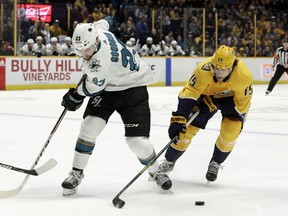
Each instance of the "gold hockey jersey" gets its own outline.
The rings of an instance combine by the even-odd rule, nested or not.
[[[212,57],[210,57],[202,61],[195,69],[191,77],[185,85],[183,89],[179,93],[179,99],[190,99],[197,100],[201,94],[212,96],[215,98],[231,97],[232,95],[235,104],[235,108],[240,115],[247,112],[250,106],[252,96],[253,92],[252,84],[253,80],[252,74],[245,63],[241,59],[236,59],[237,63],[234,67],[230,75],[220,82],[215,79],[211,70],[211,66],[210,64]]]

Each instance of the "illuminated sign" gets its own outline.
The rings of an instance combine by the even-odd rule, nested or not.
[[[36,21],[37,19],[42,22],[51,22],[52,6],[52,5],[33,4],[19,4],[17,5],[18,9],[18,17],[22,18],[21,19],[25,18],[25,20],[27,20],[31,19],[32,21]]]

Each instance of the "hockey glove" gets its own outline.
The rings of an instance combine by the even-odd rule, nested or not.
[[[171,118],[170,125],[168,131],[170,139],[172,139],[177,136],[178,136],[178,140],[179,139],[183,138],[186,132],[186,125],[187,119],[184,117],[180,115],[179,115],[175,112],[172,113],[173,116]]]
[[[63,97],[61,105],[65,107],[66,108],[70,111],[75,111],[80,108],[80,107],[83,103],[85,96],[82,96],[78,94],[75,88],[70,88],[69,90]]]

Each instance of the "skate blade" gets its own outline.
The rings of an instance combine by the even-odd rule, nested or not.
[[[63,196],[70,196],[76,193],[77,191],[77,187],[73,189],[63,189]]]

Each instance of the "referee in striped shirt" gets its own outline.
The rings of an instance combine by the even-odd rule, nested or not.
[[[274,54],[272,66],[274,71],[274,67],[276,66],[276,69],[274,75],[271,79],[269,83],[268,87],[265,93],[266,93],[267,96],[273,89],[276,84],[283,74],[285,71],[288,75],[288,35],[286,35],[282,41],[283,45],[276,50]]]

